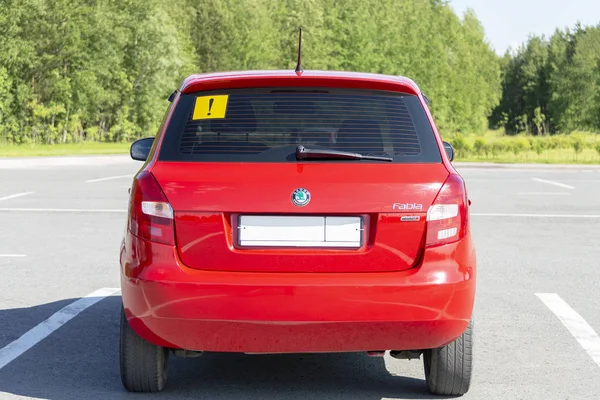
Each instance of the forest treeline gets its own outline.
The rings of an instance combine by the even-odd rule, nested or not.
[[[577,130],[600,132],[600,24],[594,27],[576,25],[574,29],[558,30],[549,38],[533,36],[512,54],[507,54],[500,60],[502,71],[502,94],[500,103],[495,109],[490,119],[492,126],[504,128],[508,133],[524,132],[539,135],[545,135],[561,132],[567,133]]]
[[[486,41],[482,25],[471,11],[458,17],[446,0],[54,0],[0,0],[0,143],[59,143],[86,140],[109,141],[129,141],[137,137],[154,135],[166,109],[168,96],[186,75],[196,72],[257,69],[293,69],[296,59],[298,26],[304,26],[303,64],[306,69],[349,70],[408,76],[416,81],[431,100],[431,108],[442,133],[470,133],[483,131],[489,127],[504,127],[508,133],[523,131],[545,133],[573,129],[600,130],[600,28],[578,28],[572,32],[557,32],[551,39],[533,38],[512,56],[498,57]]]

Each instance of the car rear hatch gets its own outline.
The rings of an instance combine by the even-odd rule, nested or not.
[[[188,267],[205,270],[271,272],[364,272],[405,270],[416,265],[425,245],[426,213],[449,174],[442,162],[433,131],[418,97],[409,94],[361,90],[285,88],[254,88],[185,94],[180,97],[167,131],[158,160],[151,170],[174,211],[176,246],[182,262]],[[375,156],[383,160],[351,159],[324,156],[320,159],[298,160],[295,153],[299,144],[308,149]]]

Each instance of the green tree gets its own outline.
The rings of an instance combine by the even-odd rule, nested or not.
[[[502,60],[502,98],[499,105],[494,111],[490,120],[493,126],[509,126],[511,133],[517,133],[523,131],[530,131],[529,122],[534,122],[537,108],[541,114],[545,114],[547,109],[550,96],[548,81],[549,72],[548,59],[548,41],[543,37],[531,36],[527,43],[519,47],[514,55],[507,53]],[[536,129],[536,134],[541,134],[541,129]],[[524,125],[524,121],[530,121]]]
[[[431,110],[441,131],[451,133],[485,131],[488,117],[500,99],[500,67],[498,59],[486,41],[481,24],[471,10],[458,17],[446,1],[394,0],[161,0],[1,0],[0,6],[0,143],[51,143],[87,140],[127,141],[154,133],[162,118],[168,95],[189,73],[255,69],[292,69],[296,64],[298,26],[304,26],[304,69],[348,70],[406,76],[414,80],[432,101]]]
[[[535,124],[536,130],[537,135],[544,135],[545,131],[544,130],[544,123],[546,119],[544,114],[542,113],[541,108],[539,106],[534,109],[533,122]]]
[[[582,137],[578,135],[572,135],[571,140],[571,145],[574,151],[575,151],[576,157],[577,158],[579,154],[583,151],[585,145],[584,141]]]
[[[582,27],[578,24],[573,33],[569,32],[558,40],[567,41],[563,45],[564,52],[562,61],[554,71],[552,78],[552,107],[553,113],[552,118],[558,128],[564,131],[570,131],[578,129],[587,130],[600,130],[600,26],[594,27]]]
[[[490,118],[490,125],[494,127],[508,126],[510,133],[533,131],[539,135],[553,133],[557,131],[568,132],[575,130],[600,131],[600,50],[600,25],[595,27],[584,27],[579,24],[573,30],[557,31],[548,39],[533,36],[513,53],[507,53],[501,62],[502,70],[502,99]],[[524,124],[525,116],[528,122]]]

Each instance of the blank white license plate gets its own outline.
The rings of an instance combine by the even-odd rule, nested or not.
[[[239,230],[238,239],[239,246],[272,247],[328,247],[359,248],[362,244],[362,217],[324,217],[302,216],[240,216],[238,226]]]

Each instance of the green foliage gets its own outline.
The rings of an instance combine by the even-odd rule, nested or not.
[[[528,151],[531,149],[531,145],[529,141],[526,137],[520,137],[515,140],[519,143],[520,143],[519,145],[524,151]]]
[[[576,154],[576,156],[580,154],[583,150],[585,145],[584,140],[580,135],[571,135],[571,145]]]
[[[515,156],[519,155],[521,152],[528,151],[530,148],[530,144],[528,140],[526,138],[522,137],[518,137],[511,141],[509,147]]]
[[[578,129],[600,132],[600,25],[584,27],[578,24],[573,30],[557,31],[549,38],[533,36],[513,53],[509,53],[502,59],[502,99],[490,117],[490,125],[494,127],[504,127],[508,133],[532,132],[537,135],[545,135],[559,131],[568,132]]]
[[[444,139],[451,142],[455,147],[457,142],[461,148],[470,149],[466,151],[457,152],[456,160],[460,161],[465,160],[515,162],[570,163],[574,162],[591,163],[600,163],[600,138],[595,133],[577,131],[567,135],[538,136],[522,135],[504,136],[502,129],[495,131],[489,131],[483,135],[464,135],[460,134]]]
[[[535,138],[531,144],[531,147],[539,157],[548,147],[548,141],[540,138]]]
[[[129,154],[130,143],[91,142],[88,141],[79,143],[55,144],[51,146],[37,144],[39,145],[11,145],[11,144],[0,146],[0,157],[50,156],[76,155],[89,154]]]
[[[546,119],[545,115],[541,112],[541,107],[537,106],[534,110],[534,115],[532,120],[535,125],[536,131],[538,135],[544,135],[544,123]]]
[[[63,143],[87,140],[120,141],[154,133],[165,109],[165,98],[182,76],[193,69],[194,58],[189,41],[179,33],[181,19],[164,0],[109,2],[71,0],[4,0],[0,4],[0,58],[0,143]]]
[[[570,147],[567,139],[563,136],[555,136],[550,138],[549,143],[548,141],[549,148],[554,149],[563,149],[569,147]]]
[[[304,26],[303,64],[305,69],[345,70],[403,75],[413,79],[432,101],[430,108],[439,129],[444,135],[455,135],[451,141],[461,156],[498,157],[507,152],[515,156],[532,152],[538,157],[567,148],[578,156],[593,148],[588,140],[554,135],[578,130],[600,132],[600,25],[556,31],[550,38],[533,36],[527,42],[499,59],[487,44],[481,24],[471,10],[458,17],[447,1],[397,0],[133,0],[114,1],[80,0],[1,0],[0,11],[0,143],[27,144],[79,143],[85,141],[125,142],[155,133],[167,106],[166,98],[188,74],[230,70],[292,69],[296,63],[297,27]],[[540,141],[533,139],[464,141],[461,136],[484,132],[489,125],[503,129],[505,135],[525,133],[552,138]]]
[[[462,135],[458,135],[452,139],[449,140],[449,141],[453,147],[456,152],[457,155],[466,156],[467,156],[470,151],[471,151],[471,147],[467,141],[466,141]]]
[[[486,130],[487,118],[500,99],[500,68],[497,57],[485,40],[481,24],[471,10],[459,18],[446,2],[414,0],[305,0],[125,0],[119,1],[75,0],[1,0],[0,8],[0,143],[46,144],[91,141],[125,142],[155,133],[167,106],[166,98],[189,73],[257,69],[293,69],[296,59],[298,26],[304,26],[304,69],[348,70],[408,76],[417,82],[432,101],[431,110],[441,131],[470,133]]]
[[[495,140],[491,143],[490,148],[491,146],[491,152],[494,157],[496,157],[507,150],[508,148],[507,144],[502,140]]]
[[[481,156],[485,154],[486,155],[486,157],[489,152],[489,147],[486,142],[483,138],[477,138],[474,143],[473,149],[476,155],[481,157]]]

